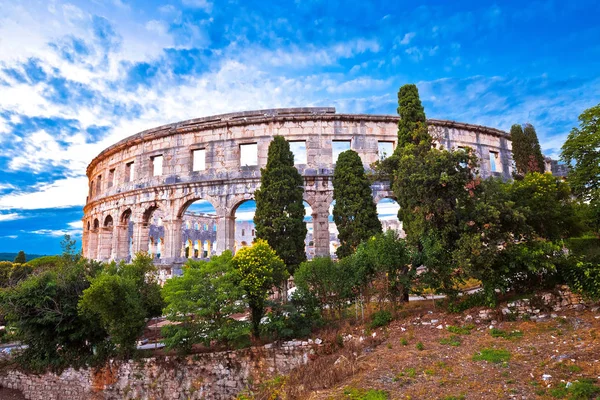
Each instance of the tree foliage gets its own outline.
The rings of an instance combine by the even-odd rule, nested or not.
[[[8,323],[15,331],[15,338],[28,347],[17,355],[17,360],[24,368],[40,372],[49,369],[58,371],[69,366],[83,366],[93,364],[103,353],[100,349],[108,334],[97,322],[77,313],[77,305],[84,290],[89,287],[91,278],[95,277],[101,268],[101,263],[81,259],[76,262],[63,263],[55,268],[33,275],[1,293],[0,310],[5,316]],[[98,350],[94,356],[94,348]]]
[[[590,204],[597,233],[600,226],[600,104],[586,110],[579,116],[580,126],[572,129],[562,147],[562,152],[561,157],[571,168],[569,172],[568,179],[575,195]]]
[[[261,169],[261,186],[255,193],[256,203],[255,222],[257,238],[266,240],[286,264],[288,270],[292,275],[299,264],[306,260],[305,247],[305,240],[307,232],[306,225],[304,221],[305,211],[303,203],[304,182],[302,177],[294,165],[294,156],[287,141],[281,136],[275,136],[269,146],[267,164],[265,168]]]
[[[240,249],[232,259],[232,265],[237,271],[239,278],[239,287],[244,290],[251,313],[252,329],[254,337],[259,337],[260,333],[260,323],[265,311],[265,302],[272,291],[273,287],[281,285],[288,275],[284,262],[269,245],[265,240],[257,239],[252,246]]]
[[[416,274],[416,270],[411,267],[412,255],[405,241],[399,238],[397,232],[391,230],[387,231],[370,238],[359,246],[352,258],[352,262],[363,282],[367,283],[374,278],[380,305],[389,303],[396,307],[408,297],[412,282]]]
[[[18,252],[18,253],[14,260],[14,264],[15,263],[23,264],[27,262],[25,252],[22,250]]]
[[[237,270],[233,268],[231,261],[233,257],[231,251],[225,251],[222,255],[213,257],[208,261],[197,261],[189,260],[184,267],[182,276],[172,278],[165,283],[162,292],[166,305],[164,311],[168,320],[177,323],[163,327],[166,347],[170,349],[176,349],[182,352],[188,352],[194,343],[202,343],[207,346],[213,341],[229,344],[236,344],[245,336],[249,334],[248,324],[231,319],[232,314],[244,313],[243,290],[237,283],[240,279]]]
[[[397,149],[401,149],[408,144],[418,145],[422,142],[431,143],[431,138],[427,130],[427,123],[424,109],[420,100],[418,89],[415,84],[406,84],[399,89],[398,96],[398,106],[397,110],[400,117],[398,124],[398,140]]]
[[[155,270],[150,256],[138,253],[131,264],[112,264],[108,266],[97,276],[92,279],[90,287],[84,290],[78,306],[80,315],[93,319],[97,319],[99,323],[111,336],[111,343],[115,345],[119,354],[129,356],[135,349],[136,341],[143,331],[147,319],[161,314],[163,304],[160,295],[160,288],[153,274]]]
[[[511,135],[513,159],[515,163],[515,175],[521,177],[531,172],[544,172],[544,160],[535,128],[530,124],[526,124],[524,129],[520,124],[514,124],[511,128]]]
[[[358,154],[352,150],[348,150],[341,153],[338,158],[334,172],[333,181],[333,196],[335,203],[333,210],[333,219],[337,227],[340,245],[336,251],[337,257],[342,258],[352,254],[361,241],[365,240],[382,231],[381,223],[378,218],[376,206],[372,197],[370,183],[365,173],[362,162]]]

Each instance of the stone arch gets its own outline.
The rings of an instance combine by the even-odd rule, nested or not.
[[[122,212],[120,218],[120,223],[123,224],[128,224],[130,221],[132,216],[132,212],[131,208],[128,208]]]
[[[107,215],[104,220],[104,227],[107,228],[113,228],[113,219],[111,215]]]
[[[186,252],[186,244],[189,249],[187,252],[189,257],[200,258],[204,258],[203,242],[207,241],[213,244],[212,249],[216,253],[222,246],[216,231],[206,229],[206,227],[219,221],[220,217],[215,206],[215,200],[210,196],[199,196],[197,192],[182,198],[175,214],[177,223],[172,226],[176,230],[179,225],[179,231],[172,234],[177,235],[177,239],[181,238],[180,244],[182,252]],[[192,243],[190,247],[188,241]]]
[[[176,218],[181,219],[190,206],[194,203],[201,201],[207,201],[212,206],[215,211],[218,210],[214,203],[217,203],[213,197],[208,195],[199,195],[195,193],[188,195],[181,199],[180,200],[181,205],[177,209]]]
[[[93,230],[98,230],[100,226],[100,223],[98,218],[95,218],[93,222]]]

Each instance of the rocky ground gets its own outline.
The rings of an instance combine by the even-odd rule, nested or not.
[[[0,400],[24,400],[25,398],[22,394],[22,393],[16,390],[8,389],[4,388],[0,388]]]
[[[368,346],[354,353],[355,358],[341,357],[336,361],[336,367],[352,362],[352,374],[331,388],[313,391],[307,398],[314,399],[333,399],[356,398],[349,393],[364,393],[370,389],[386,392],[390,399],[511,399],[600,398],[600,312],[598,307],[558,307],[546,313],[522,302],[508,303],[512,308],[520,307],[531,311],[518,319],[500,311],[476,310],[458,315],[438,311],[424,305],[414,310],[412,315],[392,322],[388,327],[369,332],[355,332],[344,337],[345,344],[355,341],[366,343],[366,333],[381,341],[377,346]]]

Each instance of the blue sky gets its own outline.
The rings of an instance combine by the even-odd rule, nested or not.
[[[597,1],[541,2],[430,1],[426,3],[395,1],[242,1],[176,0],[169,2],[116,0],[59,1],[0,1],[0,222],[0,251],[25,251],[31,253],[54,253],[59,251],[60,234],[68,233],[80,238],[80,220],[87,190],[86,165],[103,148],[138,131],[166,123],[213,114],[261,108],[300,106],[335,106],[338,112],[395,114],[397,87],[408,82],[418,85],[428,117],[482,124],[507,130],[514,123],[530,122],[536,126],[544,152],[555,157],[581,111],[600,102],[600,10]]]

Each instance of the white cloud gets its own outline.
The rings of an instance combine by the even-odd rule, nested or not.
[[[0,238],[11,239],[17,239],[18,237],[18,235],[7,235],[5,236],[1,236]]]
[[[82,234],[82,230],[64,229],[59,229],[55,230],[49,229],[39,229],[41,230],[28,231],[28,234],[29,233],[46,236],[57,237],[61,237],[65,235],[76,236],[78,236]]]
[[[411,41],[416,35],[416,33],[414,32],[408,32],[410,33],[406,33],[400,41],[400,44],[404,45],[408,45]]]
[[[0,213],[0,222],[16,220],[24,218],[26,218],[26,217],[17,213],[12,213],[4,214]]]
[[[182,4],[183,4],[189,7],[199,8],[204,10],[208,13],[210,13],[212,9],[213,5],[211,1],[205,0],[182,0]]]
[[[83,177],[67,178],[44,184],[35,187],[35,191],[27,192],[14,192],[4,195],[0,195],[0,210],[5,209],[32,209],[55,208],[84,205],[87,193],[87,178]]]
[[[81,220],[76,220],[78,221],[75,221],[68,223],[68,226],[73,229],[78,230],[83,230],[83,224]]]

